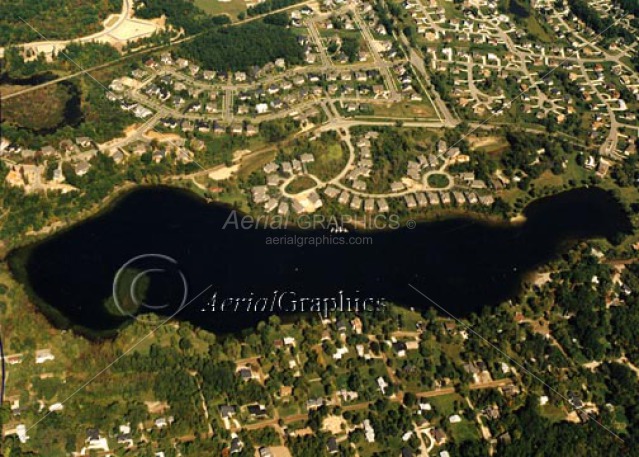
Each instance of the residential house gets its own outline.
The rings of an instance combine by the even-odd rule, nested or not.
[[[267,411],[264,405],[258,404],[255,404],[247,406],[247,411],[252,418],[262,418],[267,416]]]

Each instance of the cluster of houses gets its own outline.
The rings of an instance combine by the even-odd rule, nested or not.
[[[336,201],[340,205],[355,211],[386,213],[390,210],[389,198],[402,198],[408,210],[428,207],[476,205],[490,206],[495,202],[494,197],[485,182],[476,178],[474,172],[462,172],[454,176],[455,181],[444,190],[418,190],[428,186],[427,182],[429,173],[439,171],[440,166],[466,162],[470,159],[456,147],[448,148],[446,142],[442,140],[438,142],[436,151],[430,154],[421,154],[414,160],[408,161],[408,169],[405,177],[390,184],[390,194],[378,194],[374,192],[367,192],[367,181],[373,171],[372,142],[379,136],[379,132],[369,131],[353,140],[357,159],[347,171],[344,177],[352,191],[336,183],[318,184],[326,198]],[[262,167],[267,184],[255,186],[251,189],[252,202],[256,205],[262,206],[265,212],[275,212],[282,216],[288,215],[291,208],[295,214],[317,211],[324,204],[315,188],[301,194],[301,198],[293,198],[291,203],[282,198],[281,186],[294,176],[302,174],[308,174],[307,165],[313,163],[316,158],[307,153],[292,161],[272,162]]]
[[[30,438],[28,434],[28,429],[25,424],[19,423],[13,428],[6,428],[3,433],[3,436],[16,435],[21,444],[27,443]],[[45,348],[34,351],[34,360],[35,364],[43,364],[55,360],[55,357],[50,348]],[[10,409],[12,417],[18,419],[23,411],[23,409],[20,405],[20,397],[6,397],[10,404]],[[3,363],[10,365],[19,365],[23,363],[25,357],[24,353],[17,353],[3,356]],[[63,405],[59,403],[54,403],[49,408],[50,413],[63,410]],[[40,402],[42,410],[44,407],[44,403]]]
[[[631,104],[636,107],[639,100],[639,78],[636,72],[627,66],[615,63],[605,64],[606,56],[593,44],[576,47],[584,38],[596,35],[572,13],[566,4],[544,0],[536,1],[534,7],[542,14],[542,19],[558,38],[551,43],[541,43],[527,31],[515,25],[508,16],[500,13],[495,0],[475,0],[464,2],[460,11],[461,17],[448,14],[438,1],[421,2],[414,0],[405,0],[404,5],[414,20],[432,71],[442,74],[449,82],[446,90],[458,106],[470,116],[495,118],[511,112],[523,113],[530,122],[548,120],[560,125],[582,115],[591,116],[589,138],[601,146],[600,154],[621,157],[630,143],[618,140],[617,131],[628,127],[632,136],[637,137],[636,120]],[[616,19],[623,19],[618,6],[613,7],[607,2],[592,2],[604,18],[611,14]],[[616,39],[609,47],[609,52],[624,52],[629,44]],[[455,46],[460,42],[471,43],[471,48]],[[546,75],[551,68],[561,68],[557,73]],[[627,122],[627,127],[616,125],[615,121]],[[635,30],[627,20],[629,30]],[[568,78],[560,77],[565,72]]]
[[[276,75],[270,78],[270,83],[262,83],[253,75],[262,73],[235,72],[230,77],[236,85],[231,97],[226,97],[203,72],[201,81],[186,78],[180,69],[158,65],[154,78],[147,84],[136,86],[132,84],[128,85],[137,98],[150,104],[158,103],[174,111],[174,115],[191,124],[199,120],[203,125],[210,124],[210,120],[233,116],[246,119],[257,117],[271,116],[281,112],[297,115],[300,111],[305,112],[305,117],[315,117],[319,112],[313,107],[306,109],[309,104],[328,95],[332,97],[373,99],[388,98],[388,92],[378,70],[373,67],[354,71],[345,69],[323,73],[314,71],[310,68]],[[284,59],[276,59],[275,69],[285,70]],[[301,35],[298,40],[302,46],[308,46],[309,38]],[[115,87],[124,87],[120,80],[132,78],[119,78],[111,84]],[[212,71],[207,73],[220,79],[219,73]]]
[[[423,154],[408,162],[407,172],[404,180],[394,182],[389,185],[392,193],[402,194],[407,208],[412,209],[434,206],[447,205],[453,203],[459,206],[467,204],[481,204],[490,207],[494,202],[494,197],[488,192],[486,183],[476,179],[473,172],[459,173],[456,185],[460,190],[451,192],[445,191],[438,191],[406,193],[409,188],[423,183],[427,176],[429,171],[437,170],[445,159],[448,164],[463,163],[468,161],[469,157],[461,153],[458,147],[448,148],[445,141],[441,140],[437,145],[437,154]],[[358,152],[359,160],[345,177],[356,192],[353,196],[348,190],[341,190],[334,186],[325,187],[324,193],[331,199],[336,199],[340,205],[349,207],[354,210],[363,210],[367,212],[377,211],[383,213],[389,210],[387,199],[383,197],[375,197],[372,193],[367,196],[357,195],[367,190],[366,179],[370,177],[373,165],[371,154],[371,141],[378,137],[378,132],[368,132],[354,141]]]
[[[361,319],[355,315],[348,318],[340,316],[323,319],[320,343],[331,342],[335,347],[332,358],[337,367],[347,368],[354,358],[378,363],[383,369],[383,375],[374,375],[371,381],[378,395],[398,401],[398,381],[385,371],[393,359],[408,361],[418,353],[420,345],[419,331],[424,328],[422,322],[415,323],[417,332],[402,332],[401,336],[391,336],[381,341],[384,350],[373,353],[370,345],[351,337],[355,335],[367,336]],[[281,385],[277,392],[260,400],[241,405],[230,403],[215,403],[213,417],[218,418],[228,433],[228,446],[224,455],[240,454],[248,446],[242,439],[242,432],[263,423],[270,424],[274,417],[282,417],[280,408],[285,407],[295,418],[294,409],[289,409],[292,403],[300,404],[300,410],[307,414],[326,406],[355,406],[362,400],[357,388],[340,388],[332,394],[318,395],[309,390],[303,395],[296,394],[295,382],[290,385]],[[124,421],[110,430],[101,430],[97,427],[86,428],[83,446],[73,455],[84,456],[99,453],[116,453],[123,449],[133,450],[138,442],[146,440],[145,435],[154,431],[169,430],[177,419],[164,411],[171,406],[165,403],[161,411],[154,411],[152,419],[136,424]],[[469,420],[469,415],[460,410],[442,414],[437,404],[427,397],[418,395],[416,404],[410,408],[415,426],[401,432],[402,456],[415,456],[408,443],[416,434],[425,436],[437,448],[434,455],[448,456],[445,446],[449,439],[448,432]],[[273,342],[273,350],[278,359],[278,369],[291,371],[295,378],[303,376],[303,358],[297,348],[298,342],[292,330]],[[264,384],[268,377],[262,370],[261,358],[250,358],[236,362],[235,375],[241,382]],[[472,377],[472,383],[479,386],[493,383],[492,372],[481,358],[462,363],[461,368]],[[596,406],[583,400],[580,392],[567,392],[568,401],[575,414],[585,423],[596,410]],[[364,441],[371,444],[379,442],[378,433],[369,419],[365,418],[362,422],[350,425],[345,433],[360,430]],[[331,455],[338,453],[345,430],[324,428],[329,432],[325,439],[326,450]],[[476,417],[488,421],[498,421],[502,412],[493,401],[476,409]],[[29,441],[28,427],[22,422],[5,431],[5,435],[14,434],[23,444]],[[506,398],[513,398],[520,394],[520,388],[508,380],[499,389]],[[48,348],[35,351],[36,363],[45,363],[55,358]],[[278,455],[282,447],[260,446],[255,451],[262,457]],[[286,426],[281,429],[290,437],[312,432],[309,428],[301,429]],[[444,331],[453,336],[460,333],[454,320],[443,323]],[[21,414],[18,396],[11,400],[13,417]],[[4,357],[6,363],[20,363],[23,355],[16,354]],[[509,376],[513,368],[502,361],[500,377]],[[49,407],[49,412],[63,414],[63,404],[55,403]],[[449,386],[450,379],[436,380],[435,388]],[[541,396],[539,401],[540,408],[550,403],[548,396]],[[496,438],[505,443],[511,439],[506,432]],[[490,431],[483,431],[485,440],[493,442]],[[155,448],[155,457],[165,457],[165,452]],[[334,413],[343,421],[340,413]]]
[[[90,152],[96,146],[92,139],[88,137],[78,137],[73,140],[69,139],[62,139],[57,146],[50,145],[46,145],[37,150],[25,148],[16,143],[13,143],[4,137],[0,139],[0,157],[10,159],[14,161],[27,162],[40,158],[55,160],[72,157],[76,154],[84,152],[85,153]]]
[[[46,348],[44,349],[36,350],[34,353],[34,360],[36,364],[42,364],[56,359],[50,348]],[[22,364],[24,360],[24,353],[15,353],[17,354],[5,355],[3,358],[5,363],[9,365],[13,365]]]
[[[408,100],[415,102],[421,102],[423,98],[412,70],[411,66],[405,63],[394,66],[394,70],[401,93],[402,98]]]
[[[219,69],[202,69],[199,65],[167,52],[156,58],[145,60],[145,69],[134,70],[130,76],[118,78],[111,83],[108,97],[139,118],[147,118],[160,109],[169,111],[172,115],[193,123],[198,120],[218,120],[223,117],[228,123],[231,117],[250,118],[283,114],[298,115],[316,100],[326,97],[339,98],[346,112],[354,112],[368,108],[358,100],[388,99],[391,95],[390,81],[385,81],[375,63],[371,61],[369,67],[361,67],[362,63],[370,62],[369,52],[361,45],[358,69],[353,71],[333,65],[320,71],[315,67],[324,47],[322,38],[309,30],[309,34],[298,34],[298,41],[310,66],[288,70],[286,59],[280,58],[261,67],[254,67],[246,71],[229,72]],[[405,99],[421,100],[421,95],[412,81],[411,70],[408,65],[398,65],[395,69]],[[339,12],[318,21],[323,29],[332,29],[338,21],[341,30],[354,30],[358,27],[351,11],[345,13]],[[356,6],[364,21],[380,36],[387,34],[370,2],[362,2]],[[310,7],[306,6],[291,13],[293,23],[315,28],[315,20],[306,20],[314,13]],[[386,59],[394,59],[399,55],[391,39],[375,40],[376,50]],[[339,51],[342,39],[338,33],[330,38]],[[329,7],[341,8],[346,2],[326,2]],[[223,128],[209,122],[211,128],[221,132]],[[342,52],[337,61],[347,63]],[[305,113],[304,118],[318,114],[316,108],[314,113]]]
[[[372,172],[373,164],[371,149],[372,143],[370,143],[379,136],[378,132],[371,131],[366,133],[362,137],[355,140],[355,145],[357,149],[358,156],[358,160],[355,164],[353,169],[346,175],[346,180],[350,183],[351,187],[357,191],[364,191],[368,188],[365,179],[369,178]],[[340,199],[340,203],[344,205],[348,203],[345,196]]]
[[[259,132],[258,126],[250,122],[235,122],[229,123],[218,121],[211,121],[203,119],[197,120],[184,119],[179,120],[174,117],[166,117],[159,120],[161,126],[169,130],[173,130],[178,128],[185,133],[196,132],[205,134],[212,133],[215,135],[224,135],[229,134],[238,136],[243,135],[249,137],[256,136]]]
[[[315,161],[313,154],[307,153],[303,153],[297,158],[279,163],[274,161],[267,164],[262,168],[266,176],[266,185],[255,186],[251,189],[252,201],[255,205],[261,205],[265,212],[272,212],[276,210],[278,215],[286,217],[291,209],[296,215],[307,212],[313,212],[322,207],[323,203],[318,193],[312,189],[289,198],[283,198],[280,186],[285,182],[290,182],[290,180],[296,176],[307,174],[307,166]]]
[[[272,62],[267,63],[263,66],[253,66],[247,71],[230,71],[219,69],[202,69],[199,65],[184,58],[174,57],[170,52],[166,52],[160,55],[159,61],[154,58],[150,58],[144,62],[145,67],[150,70],[157,72],[164,70],[176,76],[186,75],[179,78],[183,81],[217,83],[230,84],[235,83],[239,84],[257,80],[264,77],[275,74],[286,69],[287,64],[285,58],[279,58]],[[181,89],[179,85],[176,91],[186,90],[186,86]],[[171,81],[163,81],[167,83]]]
[[[486,206],[491,206],[494,202],[494,197],[489,194],[479,195],[475,192],[469,191],[454,191],[450,192],[444,191],[435,192],[434,190],[429,192],[419,192],[412,194],[407,194],[403,196],[406,207],[410,210],[419,208],[444,206],[453,204],[458,207],[463,206],[468,204],[472,205],[479,204]]]
[[[124,146],[101,148],[89,137],[78,137],[74,141],[67,139],[61,140],[57,148],[50,145],[44,146],[37,151],[21,147],[3,138],[0,153],[0,157],[7,160],[9,165],[9,172],[6,177],[7,184],[16,187],[20,187],[29,192],[33,192],[45,190],[58,190],[64,193],[76,189],[72,186],[65,184],[66,178],[63,172],[63,164],[67,163],[71,165],[72,172],[81,177],[87,174],[92,168],[91,160],[101,153],[107,155],[117,164],[124,162],[129,156],[140,156],[150,152],[153,162],[157,163],[171,158],[177,162],[188,163],[193,161],[195,152],[203,151],[206,147],[204,141],[193,137],[188,143],[183,137],[152,147],[148,141],[141,140]],[[243,134],[251,136],[257,134],[257,128],[251,125],[241,125],[237,127],[231,127],[224,129],[224,133]],[[47,176],[47,163],[57,163],[57,167],[53,169],[51,176]],[[45,164],[40,163],[38,159],[45,159]]]
[[[391,337],[383,342],[390,351],[373,355],[366,344],[348,343],[348,333],[362,334],[362,322],[357,316],[349,320],[336,318],[324,319],[321,341],[332,341],[336,347],[332,357],[336,364],[346,366],[346,357],[356,357],[365,360],[377,359],[385,364],[384,357],[402,359],[409,357],[410,351],[419,351],[419,338],[404,336],[400,338]],[[216,408],[225,427],[231,433],[230,454],[240,452],[244,447],[240,434],[245,425],[251,427],[258,423],[271,420],[278,405],[288,405],[294,392],[294,387],[283,385],[274,397],[276,403],[272,406],[256,403],[241,406],[222,404]],[[467,420],[461,412],[454,411],[432,424],[433,413],[437,414],[436,408],[424,397],[419,397],[414,411],[416,428],[405,431],[401,437],[406,444],[417,433],[426,435],[434,445],[440,447],[439,455],[447,455],[447,451],[443,449],[449,438],[443,427],[455,426]],[[355,390],[341,388],[331,395],[301,398],[304,409],[307,413],[326,406],[341,406],[357,404],[361,394]],[[287,355],[288,362],[283,368],[296,369],[294,377],[301,376],[299,355],[291,350],[297,343],[295,337],[287,336],[275,342],[275,350],[280,356]],[[473,377],[472,383],[479,385],[491,383],[493,379],[486,363],[480,360],[463,363],[462,369]],[[245,382],[264,382],[259,359],[253,359],[250,363],[238,362],[235,374]],[[396,389],[391,389],[391,380],[386,375],[374,377],[373,381],[379,395],[396,399]],[[367,443],[377,443],[376,433],[369,419],[364,419],[361,424],[351,426],[350,431],[360,428]],[[501,412],[497,404],[491,403],[479,409],[477,415],[489,421],[499,420]],[[325,444],[329,454],[338,453],[339,432],[331,430]],[[510,382],[500,389],[506,397],[514,397],[520,393],[519,388]],[[576,411],[583,407],[579,396],[575,394],[571,397],[571,404]],[[453,321],[445,323],[445,331],[451,334],[459,334]],[[502,376],[508,376],[512,368],[502,361]],[[270,455],[271,449],[267,447],[258,448],[259,455]],[[402,455],[414,455],[409,446],[402,448]],[[436,383],[437,388],[446,386],[450,380],[445,379]],[[299,431],[285,429],[286,435],[295,436]],[[540,406],[548,404],[548,397],[541,397]],[[508,440],[508,436],[500,435],[499,440]]]
[[[61,140],[57,146],[46,145],[37,150],[25,148],[4,138],[0,139],[0,157],[8,166],[9,170],[4,181],[10,186],[23,188],[27,193],[47,190],[58,190],[64,193],[75,189],[74,187],[63,183],[67,180],[62,169],[63,162],[69,163],[73,172],[78,176],[83,176],[91,169],[90,161],[98,152],[92,139],[87,137],[79,137],[74,140],[66,139]],[[50,176],[47,175],[47,163],[57,163]]]
[[[125,423],[119,425],[116,431],[107,435],[101,433],[99,428],[88,428],[86,431],[85,444],[79,452],[74,453],[74,455],[81,456],[93,455],[98,452],[110,453],[109,442],[109,438],[115,439],[117,445],[129,449],[134,447],[134,442],[133,431],[130,423]],[[170,426],[175,421],[172,415],[167,417],[160,417],[156,419],[150,424],[139,424],[139,428],[149,431],[154,429],[161,430]],[[154,457],[165,457],[164,451],[158,451],[154,453]]]

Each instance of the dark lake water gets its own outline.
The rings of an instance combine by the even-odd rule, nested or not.
[[[115,274],[126,262],[138,272],[153,269],[159,270],[146,275],[150,280],[145,301],[160,314],[170,315],[211,284],[210,289],[179,312],[177,318],[220,333],[233,332],[255,325],[264,315],[242,312],[212,312],[206,305],[217,291],[217,305],[222,298],[235,297],[257,300],[287,291],[285,303],[304,297],[339,297],[380,298],[406,306],[428,307],[429,303],[407,285],[412,284],[455,315],[463,315],[506,300],[516,294],[526,273],[562,253],[571,242],[582,239],[608,237],[632,229],[628,218],[611,194],[597,188],[579,189],[538,200],[525,209],[526,223],[497,225],[465,218],[419,223],[417,227],[365,233],[372,237],[372,246],[350,245],[298,246],[266,244],[266,237],[299,235],[303,237],[322,236],[350,238],[362,234],[352,231],[345,235],[334,235],[326,230],[222,229],[231,209],[204,201],[185,191],[165,188],[142,188],[125,195],[109,211],[38,243],[13,252],[9,259],[15,275],[28,285],[33,298],[56,325],[98,332],[112,332],[128,319],[109,312],[104,304],[112,294]],[[124,273],[117,284],[133,279]],[[136,259],[145,254],[156,254]]]

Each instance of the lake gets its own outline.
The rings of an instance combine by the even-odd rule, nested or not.
[[[382,299],[405,306],[428,307],[427,301],[408,286],[409,282],[456,316],[463,316],[487,306],[498,304],[516,295],[527,273],[561,254],[576,240],[607,237],[632,230],[629,219],[610,193],[598,188],[581,188],[538,200],[526,207],[524,224],[495,224],[467,218],[418,223],[416,227],[361,233],[333,234],[328,230],[254,228],[245,230],[224,227],[232,209],[207,202],[189,192],[163,187],[148,187],[129,192],[105,212],[35,244],[12,252],[9,259],[13,274],[27,285],[30,295],[55,325],[95,335],[113,334],[127,319],[112,310],[136,308],[121,297],[115,309],[113,302],[104,307],[114,288],[114,276],[128,261],[129,268],[117,278],[116,296],[122,293],[121,283],[135,283],[135,296],[146,287],[145,304],[139,310],[151,309],[168,317],[185,304],[176,318],[219,333],[231,333],[254,325],[266,315],[253,312],[218,311],[223,298],[242,298],[240,309],[249,303],[265,304],[268,297],[287,295],[284,302],[296,301],[299,308],[301,298],[334,298],[363,303],[365,298]],[[303,246],[267,244],[266,240],[284,236],[342,238],[344,245]],[[348,244],[348,240],[361,235],[370,236],[371,245]],[[209,285],[209,289],[191,303],[192,299]],[[216,312],[211,311],[214,292]],[[137,273],[148,272],[136,279]]]

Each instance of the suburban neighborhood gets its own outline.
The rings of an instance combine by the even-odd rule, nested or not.
[[[639,5],[632,0],[43,0],[39,2],[0,0],[0,182],[0,456],[287,457],[480,457],[639,455],[639,40]],[[237,284],[246,286],[236,303],[252,302],[255,290],[310,287],[318,304],[361,283],[391,293],[374,312],[360,307],[324,312],[260,312],[205,314],[201,300]],[[281,227],[243,227],[235,231],[216,226],[220,213],[287,222]],[[270,246],[272,237],[324,235],[336,244]],[[196,291],[190,280],[208,275],[209,287]],[[367,247],[348,242],[364,234],[376,242]],[[167,302],[183,299],[174,314]],[[178,285],[159,276],[170,272]],[[329,227],[314,222],[340,221]]]

